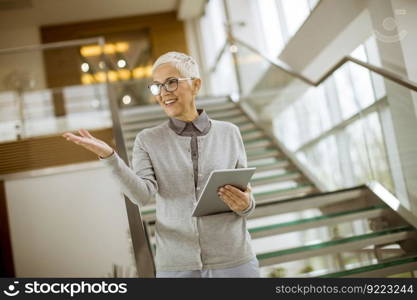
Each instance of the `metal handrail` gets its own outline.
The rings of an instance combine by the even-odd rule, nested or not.
[[[321,84],[337,70],[343,65],[347,62],[351,62],[355,64],[359,65],[392,81],[398,84],[414,91],[417,91],[417,83],[414,82],[404,77],[393,72],[366,62],[357,59],[350,56],[346,56],[342,58],[331,68],[321,76],[318,80],[314,81],[299,73],[295,71],[290,67],[282,62],[274,60],[248,44],[247,43],[235,38],[232,40],[228,39],[216,59],[214,66],[209,72],[214,72],[223,54],[226,49],[228,44],[232,45],[237,44],[242,46],[262,57],[272,65],[278,68],[284,72],[312,86],[317,86]]]

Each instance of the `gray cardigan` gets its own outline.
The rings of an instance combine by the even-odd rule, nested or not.
[[[144,206],[154,197],[156,202],[156,222],[155,226],[156,248],[155,266],[157,271],[175,271],[226,268],[233,267],[247,262],[255,256],[251,244],[251,239],[246,226],[246,217],[256,208],[252,192],[250,208],[240,213],[231,212],[201,217],[192,217],[191,214],[204,185],[211,171],[218,169],[230,169],[247,167],[247,158],[239,127],[229,122],[210,119],[212,125],[208,133],[198,137],[198,160],[199,170],[197,192],[195,193],[193,166],[190,154],[190,137],[177,135],[168,125],[168,120],[157,126],[145,129],[138,133],[134,143],[132,157],[132,169],[128,167],[116,152],[108,158],[100,159],[105,165],[111,168],[111,173],[122,189],[132,202]]]

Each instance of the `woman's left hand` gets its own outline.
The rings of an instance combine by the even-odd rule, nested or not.
[[[245,191],[241,191],[241,190],[231,185],[225,185],[219,189],[218,194],[221,200],[222,199],[233,211],[237,212],[241,212],[248,208],[250,204],[250,199],[251,187],[250,189],[249,185]]]

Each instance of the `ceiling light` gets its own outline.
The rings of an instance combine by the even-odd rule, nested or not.
[[[123,68],[126,67],[127,64],[125,60],[123,59],[121,59],[117,61],[117,65],[119,68]]]
[[[90,68],[88,63],[85,62],[81,64],[81,70],[86,73],[87,72],[88,72]]]
[[[131,99],[132,100],[130,95],[125,95],[124,97],[123,95],[122,102],[126,105],[127,105],[131,103]]]

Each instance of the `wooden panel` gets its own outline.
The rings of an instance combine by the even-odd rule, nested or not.
[[[92,21],[59,25],[47,26],[41,27],[41,35],[42,43],[48,43],[60,41],[109,35],[110,34],[147,29],[150,34],[151,43],[153,51],[152,55],[155,59],[162,54],[169,51],[178,51],[188,53],[183,21],[177,21],[176,12],[167,12],[167,13],[144,15]]]
[[[166,13],[124,17],[58,25],[46,26],[41,27],[41,37],[42,43],[49,43],[70,40],[102,36],[108,41],[122,40],[126,35],[137,36],[138,38],[146,36],[149,41],[151,48],[151,57],[154,60],[162,54],[171,51],[188,52],[186,41],[184,26],[182,21],[177,20],[176,12],[168,12]],[[78,47],[58,49],[44,51],[44,60],[47,85],[48,88],[59,88],[64,86],[68,86],[81,84],[80,56]],[[55,116],[60,116],[65,115],[64,103],[62,98],[59,93],[54,93],[53,97]]]
[[[15,277],[14,265],[12,251],[8,218],[5,188],[4,181],[0,181],[0,277]]]
[[[97,160],[98,158],[95,154],[67,140],[60,135],[45,136],[4,143],[0,143],[0,174],[6,174],[43,168],[70,164]],[[96,130],[90,130],[92,135],[104,141],[113,147],[115,146],[111,127],[106,129]]]

